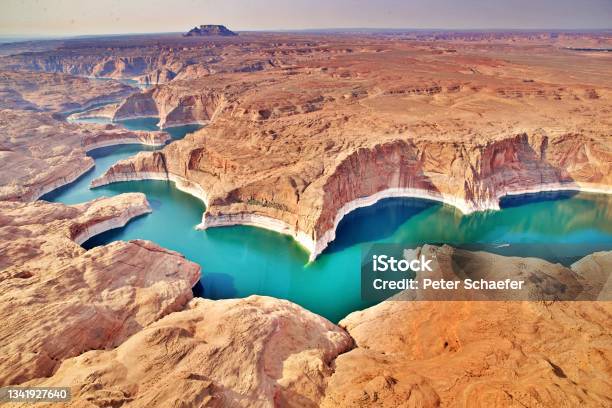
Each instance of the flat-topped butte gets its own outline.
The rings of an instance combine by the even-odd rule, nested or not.
[[[188,37],[191,36],[237,36],[236,33],[228,29],[223,25],[218,25],[208,24],[206,25],[200,25],[199,27],[195,27],[185,34],[184,35]]]

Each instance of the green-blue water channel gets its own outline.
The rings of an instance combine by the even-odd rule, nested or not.
[[[141,192],[147,195],[154,212],[131,221],[126,227],[98,235],[83,245],[88,248],[118,240],[147,239],[179,252],[202,266],[201,286],[196,290],[199,295],[213,299],[243,297],[253,294],[267,295],[291,300],[336,322],[349,313],[372,305],[360,299],[360,265],[361,245],[373,242],[404,243],[447,243],[458,245],[478,243],[495,244],[531,244],[510,246],[510,255],[539,255],[540,247],[561,248],[565,255],[577,258],[597,250],[612,249],[612,200],[610,196],[572,193],[543,194],[507,199],[502,202],[503,210],[462,215],[458,210],[432,201],[417,199],[386,199],[373,206],[356,210],[345,217],[337,230],[337,238],[315,262],[308,264],[308,254],[289,237],[258,228],[242,226],[217,228],[201,231],[195,230],[205,208],[201,201],[174,188],[172,183],[161,181],[144,181],[120,183],[89,190],[89,183],[114,163],[147,148],[135,144],[98,149],[90,153],[96,161],[96,167],[75,182],[46,195],[43,199],[70,204],[127,192]],[[132,129],[155,130],[156,119],[139,119],[121,122],[126,127]],[[169,129],[174,139],[179,139],[198,126],[183,126]]]

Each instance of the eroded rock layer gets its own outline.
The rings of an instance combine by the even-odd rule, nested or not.
[[[125,225],[130,219],[151,212],[144,194],[130,193],[73,206],[38,201],[34,203],[0,202],[0,311],[3,317],[0,332],[0,385],[19,384],[30,379],[51,376],[62,361],[90,350],[115,347],[132,335],[170,312],[181,310],[192,297],[192,287],[200,277],[200,267],[186,260],[178,253],[164,249],[148,241],[118,242],[87,251],[77,245],[95,234]]]
[[[610,105],[612,78],[604,67],[610,55],[585,58],[552,47],[537,49],[541,58],[531,60],[535,45],[493,47],[481,44],[439,44],[430,47],[410,43],[361,39],[360,47],[324,52],[318,42],[308,47],[308,58],[293,55],[289,65],[244,74],[228,72],[190,78],[177,77],[165,84],[131,96],[116,107],[114,118],[157,116],[161,127],[192,122],[208,123],[207,127],[158,153],[150,153],[116,165],[95,184],[167,174],[196,184],[207,195],[208,205],[202,227],[250,223],[294,235],[315,257],[334,239],[337,222],[350,210],[389,196],[412,196],[430,198],[452,204],[465,212],[497,208],[500,195],[560,189],[610,192],[612,168]]]
[[[55,117],[51,114],[16,110],[0,110],[0,200],[21,201],[32,201],[62,185],[72,182],[94,166],[94,160],[85,153],[99,147],[121,144],[142,144],[154,146],[161,146],[171,138],[166,132],[130,131],[114,125],[101,125],[68,123]]]
[[[0,109],[21,109],[60,112],[86,108],[92,106],[122,99],[134,92],[134,88],[116,81],[103,81],[55,73],[16,71],[0,71]]]
[[[264,297],[216,301],[195,299],[182,311],[171,314],[135,334],[114,350],[91,351],[65,361],[51,378],[31,380],[28,385],[72,387],[72,405],[148,407],[153,406],[332,407],[463,406],[476,407],[507,406],[606,406],[611,399],[612,345],[610,335],[611,307],[609,302],[398,301],[411,293],[402,293],[392,300],[350,315],[340,322],[342,329],[290,302]],[[532,279],[548,273],[554,279],[583,278],[597,276],[609,281],[612,253],[606,252],[585,257],[570,269],[538,259],[508,258],[483,252],[470,253],[445,246],[422,248],[439,254],[441,260],[433,265],[433,274],[451,279],[459,278],[445,256],[454,254],[470,260],[472,276],[500,277],[509,271],[521,271],[517,278]]]

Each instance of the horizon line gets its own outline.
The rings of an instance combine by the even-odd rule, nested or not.
[[[409,31],[454,32],[468,32],[472,31],[481,32],[588,32],[612,32],[612,27],[606,28],[548,28],[544,27],[522,28],[511,27],[493,28],[489,27],[459,28],[446,28],[436,27],[424,28],[402,27],[336,27],[314,28],[287,28],[265,29],[231,29],[226,26],[229,30],[239,33],[285,33],[314,32],[353,31],[368,31],[372,32],[381,31]],[[16,33],[4,34],[0,34],[0,39],[58,39],[67,39],[89,37],[120,36],[137,35],[172,34],[183,34],[187,31],[148,31],[144,32],[117,32],[82,34],[73,33],[53,34],[20,34]]]

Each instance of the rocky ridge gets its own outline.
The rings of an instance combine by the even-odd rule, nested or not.
[[[17,110],[0,110],[0,200],[19,201],[33,201],[56,188],[73,181],[94,166],[94,160],[85,153],[99,147],[121,144],[140,144],[152,146],[162,146],[171,138],[164,132],[129,131],[114,125],[75,124],[56,119],[52,114]]]
[[[408,52],[416,50],[428,50],[433,53],[449,55],[453,53],[476,50],[476,56],[484,49],[486,53],[497,50],[515,49],[521,47],[535,49],[535,53],[560,48],[568,54],[580,59],[579,53],[567,52],[567,47],[583,47],[610,48],[612,40],[607,32],[546,33],[542,32],[529,33],[503,32],[492,33],[480,32],[412,32],[402,30],[393,33],[365,35],[358,33],[347,35],[323,35],[268,33],[243,33],[239,36],[189,36],[177,35],[123,36],[96,41],[89,39],[71,39],[58,41],[30,42],[0,45],[0,55],[6,55],[0,61],[0,66],[10,70],[20,70],[42,72],[58,72],[82,76],[140,79],[143,83],[155,83],[155,76],[166,82],[172,78],[195,79],[204,75],[226,72],[250,72],[274,68],[291,69],[306,61],[359,52],[386,52],[389,45],[408,45]],[[479,66],[467,67],[478,71]]]
[[[181,404],[187,406],[277,406],[302,407],[361,406],[365,407],[430,406],[493,406],[519,404],[531,406],[573,405],[604,406],[612,399],[610,383],[611,355],[609,325],[611,311],[608,302],[551,302],[421,301],[399,300],[404,296],[412,297],[411,293],[403,293],[393,299],[348,316],[336,327],[324,319],[286,301],[263,297],[217,301],[193,299],[184,310],[173,313],[139,331],[115,349],[91,351],[65,361],[51,377],[35,379],[24,384],[35,386],[71,386],[73,399],[70,406],[80,406],[85,403],[137,407]],[[556,279],[597,274],[609,281],[612,252],[587,256],[570,268],[554,265],[538,259],[508,258],[483,252],[458,251],[473,263],[472,273],[476,276],[490,276],[498,271],[490,265],[519,269],[526,280],[546,272]],[[454,269],[445,259],[457,251],[446,246],[422,248],[441,256],[433,266],[435,275],[453,277]]]
[[[190,80],[176,80],[132,96],[118,105],[113,118],[158,116],[160,127],[193,122],[208,124],[205,128],[160,152],[142,154],[114,166],[93,185],[149,177],[167,179],[180,178],[200,187],[208,201],[201,228],[246,223],[293,235],[315,258],[334,238],[336,225],[347,212],[386,197],[406,196],[427,198],[452,204],[464,212],[499,208],[498,199],[504,195],[563,189],[610,193],[612,157],[609,141],[612,124],[606,119],[612,90],[609,76],[587,75],[592,66],[564,56],[573,62],[574,83],[564,86],[568,73],[559,65],[525,62],[522,58],[526,50],[518,48],[504,55],[482,57],[439,53],[395,45],[376,53],[354,52],[306,61],[291,69],[258,71],[245,75],[234,73],[217,74]]]
[[[191,287],[200,279],[199,266],[186,260],[179,254],[146,241],[119,242],[87,251],[77,245],[95,234],[122,226],[131,219],[151,211],[144,194],[130,193],[73,206],[38,201],[34,203],[0,202],[0,251],[2,255],[0,263],[0,309],[4,318],[1,331],[0,385],[18,384],[31,379],[52,375],[63,360],[79,355],[89,350],[116,347],[129,337],[170,312],[181,310],[192,297]]]

